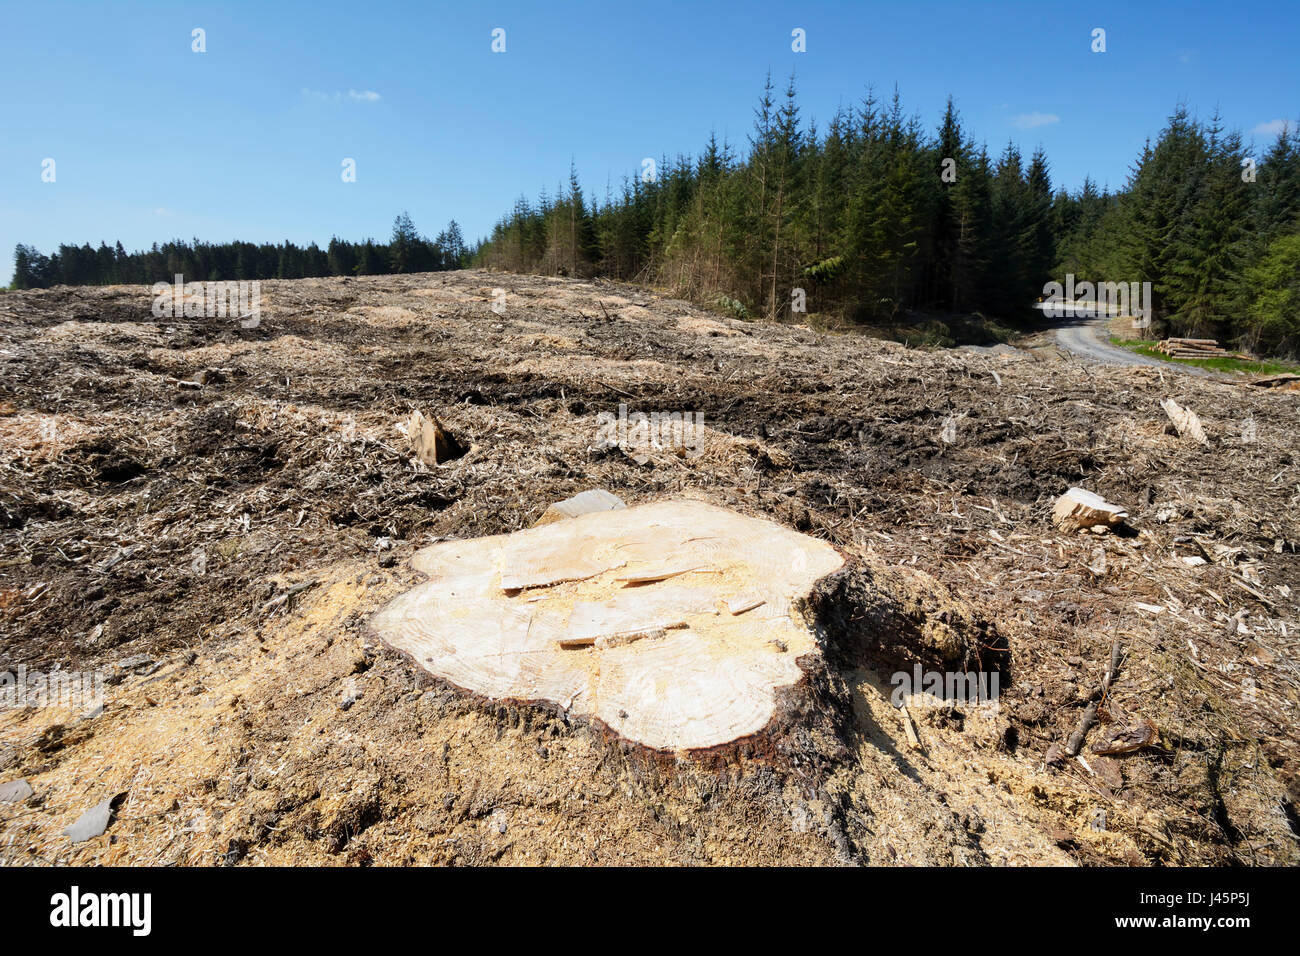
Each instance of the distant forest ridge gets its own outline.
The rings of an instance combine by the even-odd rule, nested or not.
[[[1048,160],[1041,147],[1026,159],[1013,143],[994,157],[965,130],[951,97],[933,133],[904,111],[898,91],[886,102],[869,93],[858,105],[840,109],[822,129],[802,120],[793,81],[777,96],[769,77],[754,113],[754,125],[743,152],[711,135],[701,155],[648,162],[602,203],[588,197],[571,167],[569,181],[532,202],[521,196],[476,250],[445,233],[429,242],[402,215],[388,244],[331,242],[328,250],[275,245],[174,243],[142,253],[65,246],[48,258],[25,246],[16,249],[14,286],[168,280],[176,271],[196,280],[419,271],[473,264],[504,270],[646,282],[741,315],[790,316],[793,307],[863,322],[886,321],[904,311],[979,312],[1002,318],[1024,317],[1049,281],[1152,282],[1154,335],[1209,337],[1268,354],[1300,353],[1300,127],[1285,128],[1260,158],[1248,156],[1240,132],[1226,130],[1217,114],[1201,122],[1181,103],[1137,156],[1122,190],[1101,192],[1089,178],[1075,193],[1053,188]]]
[[[455,219],[432,241],[420,234],[406,212],[397,215],[390,240],[385,244],[369,239],[356,243],[334,238],[323,251],[315,242],[303,248],[289,242],[279,244],[242,242],[216,243],[173,241],[128,254],[119,240],[115,246],[63,245],[49,257],[29,246],[18,244],[14,256],[15,271],[11,288],[46,288],[56,285],[132,284],[171,281],[180,273],[189,282],[318,277],[337,275],[368,275],[460,269],[468,265],[475,251],[466,245]]]

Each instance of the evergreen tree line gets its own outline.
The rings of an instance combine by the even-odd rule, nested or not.
[[[102,241],[97,250],[90,245],[62,245],[49,257],[22,243],[15,248],[13,289],[46,288],[56,285],[150,284],[183,275],[186,281],[218,281],[270,279],[440,271],[466,267],[475,250],[467,247],[455,219],[433,241],[421,235],[406,212],[396,217],[390,242],[383,244],[370,239],[354,243],[334,237],[323,251],[315,242],[303,248],[287,241],[282,244],[240,242],[216,243],[172,241],[161,245],[155,243],[150,250],[127,253],[120,241],[111,247]]]
[[[883,321],[905,310],[983,312],[1007,318],[1026,316],[1046,283],[1073,272],[1079,282],[1153,282],[1153,333],[1213,337],[1270,352],[1300,350],[1300,136],[1285,130],[1255,169],[1247,169],[1241,135],[1223,131],[1217,117],[1203,126],[1179,106],[1154,145],[1147,144],[1120,192],[1099,191],[1090,179],[1074,193],[1052,187],[1048,161],[1040,147],[1027,160],[1012,143],[995,157],[964,130],[951,97],[933,134],[904,112],[897,90],[886,103],[870,93],[858,106],[839,110],[824,127],[802,122],[793,82],[777,97],[768,79],[743,156],[712,136],[699,158],[659,159],[653,174],[623,180],[621,191],[599,203],[587,198],[571,167],[569,182],[532,204],[522,196],[479,249],[475,263],[505,270],[648,281],[701,301],[719,302],[740,314],[790,315],[794,289],[805,289],[807,310],[865,321]]]
[[[1225,130],[1217,113],[1206,123],[1196,121],[1184,106],[1177,107],[1154,144],[1146,143],[1121,193],[1107,195],[1088,180],[1077,194],[1058,197],[1054,230],[1059,237],[1060,270],[1095,281],[1102,277],[1152,282],[1156,334],[1214,338],[1265,353],[1295,355],[1300,352],[1300,127],[1284,128],[1256,166],[1238,132]]]

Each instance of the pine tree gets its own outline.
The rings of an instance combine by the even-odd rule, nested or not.
[[[420,237],[408,213],[404,211],[395,218],[388,250],[390,271],[400,273],[416,271],[413,266],[418,264]]]
[[[1216,114],[1206,132],[1204,162],[1196,177],[1197,189],[1174,234],[1168,265],[1169,284],[1177,289],[1178,308],[1170,318],[1180,330],[1191,334],[1225,338],[1233,335],[1232,323],[1245,306],[1241,276],[1249,208],[1248,185],[1240,178],[1241,160],[1244,154],[1240,137],[1234,133],[1224,134]]]
[[[1289,234],[1280,234],[1271,241],[1264,257],[1246,272],[1246,287],[1255,292],[1249,307],[1249,318],[1243,339],[1249,347],[1292,356],[1300,354],[1300,231]]]
[[[1187,298],[1186,290],[1175,279],[1175,258],[1193,249],[1188,233],[1191,223],[1191,212],[1200,193],[1206,158],[1204,137],[1184,105],[1180,105],[1170,117],[1155,146],[1145,148],[1131,175],[1123,205],[1125,215],[1115,237],[1122,250],[1129,281],[1151,281],[1153,286],[1155,319],[1180,314]]]
[[[16,245],[14,253],[14,272],[10,288],[15,289],[25,289],[37,287],[37,276],[33,274],[33,257],[40,254],[20,243]]]
[[[455,269],[465,268],[466,250],[461,229],[456,220],[452,218],[446,230],[447,239],[445,249],[448,262],[446,268]]]
[[[971,310],[989,305],[985,278],[989,271],[993,249],[993,176],[991,160],[985,147],[975,154],[973,144],[967,144],[967,152],[970,156],[969,168],[959,173],[954,196],[954,215],[956,219],[956,242],[952,260],[952,309]]]
[[[956,280],[963,224],[959,185],[963,178],[972,176],[971,157],[963,137],[959,117],[953,97],[949,96],[938,133],[938,140],[932,153],[933,177],[928,214],[928,240],[930,262],[925,281],[924,301],[932,305],[951,308],[956,305]],[[945,179],[947,169],[957,177],[952,182]]]
[[[1300,125],[1287,125],[1279,134],[1277,139],[1264,157],[1257,172],[1257,181],[1251,186],[1254,197],[1253,217],[1257,242],[1252,247],[1256,255],[1263,254],[1265,246],[1275,237],[1300,227]]]

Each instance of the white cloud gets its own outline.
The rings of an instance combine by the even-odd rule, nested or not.
[[[1060,117],[1055,114],[1035,112],[1026,114],[1021,114],[1012,118],[1010,122],[1015,126],[1022,129],[1028,129],[1060,122]]]
[[[320,102],[340,102],[344,101],[372,103],[381,100],[381,95],[375,91],[367,90],[361,91],[350,89],[345,93],[337,91],[328,92],[304,88],[300,91],[304,97]]]
[[[1252,129],[1252,133],[1268,135],[1278,135],[1288,126],[1288,122],[1283,119],[1275,119],[1270,121],[1259,124]]]
[[[154,215],[161,216],[168,216],[172,215],[171,210],[165,207],[159,207],[153,210]]]

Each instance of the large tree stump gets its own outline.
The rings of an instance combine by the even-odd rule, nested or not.
[[[843,558],[828,544],[772,523],[696,501],[670,501],[580,516],[508,535],[440,543],[417,552],[412,563],[430,579],[395,600],[372,619],[373,632],[425,670],[460,687],[494,700],[552,701],[572,713],[593,716],[626,738],[659,750],[693,750],[728,743],[762,730],[775,715],[777,689],[798,683],[804,674],[795,660],[818,647],[795,602],[809,594],[815,581],[843,566]]]

